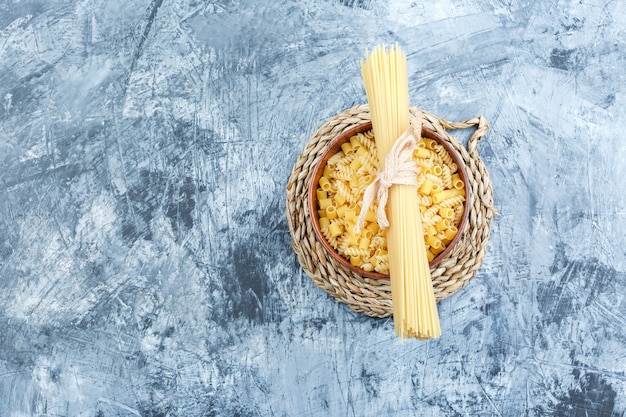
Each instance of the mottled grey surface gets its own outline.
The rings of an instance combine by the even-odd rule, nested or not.
[[[0,416],[523,416],[624,416],[626,412],[626,180],[625,150],[626,3],[622,1],[445,0],[440,2],[368,0],[277,1],[83,0],[0,0]],[[411,103],[452,121],[484,114],[493,128],[479,148],[493,179],[498,216],[493,225],[491,245],[483,268],[469,285],[439,305],[444,336],[430,342],[396,340],[391,320],[367,318],[334,301],[304,274],[293,253],[284,210],[285,186],[295,159],[315,130],[331,116],[366,100],[358,67],[366,49],[380,43],[399,43],[408,54]]]

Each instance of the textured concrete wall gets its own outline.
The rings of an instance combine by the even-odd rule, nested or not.
[[[626,172],[625,153],[626,3],[619,1],[445,0],[440,2],[365,0],[279,1],[80,0],[0,0],[0,416],[410,416],[623,416],[626,412],[626,241]],[[313,132],[330,117],[366,99],[358,67],[366,49],[381,43],[399,43],[408,54],[411,103],[452,121],[484,114],[493,128],[479,147],[493,180],[497,210],[488,256],[479,274],[465,288],[439,305],[444,336],[428,342],[396,340],[391,320],[367,318],[334,301],[303,273],[292,251],[284,210],[285,186],[295,159]]]

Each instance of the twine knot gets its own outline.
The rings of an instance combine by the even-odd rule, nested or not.
[[[395,184],[417,186],[417,177],[419,170],[411,158],[416,145],[417,141],[421,134],[421,126],[412,120],[408,128],[394,143],[385,160],[384,168],[378,172],[376,179],[365,189],[362,206],[355,228],[355,232],[359,233],[364,226],[366,214],[376,198],[378,201],[378,207],[376,215],[377,221],[379,226],[384,229],[389,228],[389,222],[385,211],[390,187]]]

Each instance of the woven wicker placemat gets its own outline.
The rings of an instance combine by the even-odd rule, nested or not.
[[[334,260],[325,250],[314,233],[312,219],[307,206],[308,186],[315,166],[324,150],[333,139],[344,131],[371,120],[368,105],[357,105],[330,119],[314,134],[298,157],[287,185],[286,208],[293,248],[303,269],[314,282],[336,300],[345,303],[355,311],[373,317],[387,317],[392,315],[391,287],[389,279],[375,279],[362,276],[351,271]],[[419,111],[424,115],[423,124],[443,137],[461,156],[465,163],[471,187],[471,202],[468,227],[452,252],[431,270],[436,301],[443,300],[466,285],[477,273],[483,262],[490,236],[491,222],[496,213],[493,204],[493,192],[488,172],[478,153],[477,145],[489,129],[487,121],[481,116],[461,122],[448,122],[424,111]],[[447,131],[465,128],[476,128],[468,141],[467,149]],[[412,115],[418,114],[417,109],[411,108]]]

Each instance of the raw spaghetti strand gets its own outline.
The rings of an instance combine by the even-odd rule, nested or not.
[[[401,338],[414,337],[420,339],[440,337],[441,330],[429,268],[419,207],[419,198],[414,186],[397,184],[390,188],[387,211],[390,224],[387,235],[395,333]],[[406,57],[397,45],[389,50],[377,46],[361,63],[361,70],[370,109],[372,123],[379,159],[382,164],[394,143],[409,127],[408,81]]]

